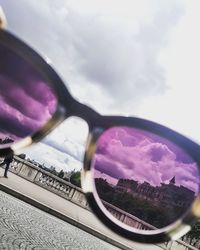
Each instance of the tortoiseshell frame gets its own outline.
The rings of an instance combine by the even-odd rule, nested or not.
[[[25,147],[40,140],[59,124],[70,116],[76,116],[85,120],[89,127],[89,136],[84,161],[84,166],[81,179],[83,191],[85,192],[89,203],[94,212],[106,225],[117,233],[132,240],[145,243],[157,243],[176,239],[182,236],[191,229],[191,225],[196,219],[200,217],[200,197],[198,196],[187,213],[183,217],[176,221],[171,225],[161,230],[143,231],[135,229],[130,231],[121,227],[112,221],[106,213],[99,206],[94,194],[95,188],[91,168],[91,161],[95,151],[96,143],[100,135],[107,129],[114,126],[125,126],[139,128],[156,134],[168,139],[176,144],[186,151],[196,162],[200,168],[200,146],[189,139],[168,128],[153,122],[139,118],[115,116],[103,116],[98,113],[86,105],[80,103],[71,96],[62,80],[47,62],[33,50],[13,35],[6,31],[0,29],[0,43],[5,45],[13,50],[32,64],[37,70],[41,72],[54,89],[58,97],[58,106],[56,111],[51,120],[49,120],[47,124],[34,134],[27,137],[16,143],[8,145],[1,145],[0,150],[0,155],[5,155],[11,152],[18,153]]]

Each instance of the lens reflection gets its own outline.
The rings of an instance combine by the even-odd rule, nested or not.
[[[162,228],[169,225],[174,222],[185,213],[199,192],[199,175],[198,166],[188,154],[175,144],[161,137],[146,131],[138,129],[123,127],[116,127],[105,131],[98,140],[95,154],[92,163],[92,167],[94,174],[96,191],[102,202],[104,208],[116,218],[123,223],[132,227],[144,230],[153,230],[157,228]]]
[[[5,46],[0,45],[0,121],[0,143],[7,143],[7,141],[15,141],[34,133],[44,125],[52,116],[55,113],[57,105],[57,98],[53,90],[48,82],[41,73],[28,62]]]

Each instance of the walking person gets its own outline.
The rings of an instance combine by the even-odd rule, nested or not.
[[[13,153],[9,153],[11,154],[5,156],[4,160],[0,165],[1,166],[6,165],[4,173],[4,177],[7,178],[8,178],[7,174],[10,164],[13,160],[13,155],[14,157]]]

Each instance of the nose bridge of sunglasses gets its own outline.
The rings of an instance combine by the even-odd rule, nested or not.
[[[0,7],[0,29],[4,29],[7,25],[6,17],[3,10],[1,6]]]

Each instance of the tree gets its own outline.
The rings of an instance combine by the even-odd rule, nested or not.
[[[63,178],[64,174],[64,171],[62,170],[58,173],[58,177]]]
[[[81,187],[80,172],[81,171],[76,171],[78,172],[75,172],[71,175],[70,180],[70,182],[74,185],[79,186],[77,187]]]

